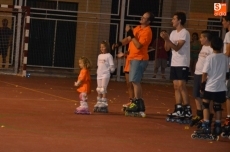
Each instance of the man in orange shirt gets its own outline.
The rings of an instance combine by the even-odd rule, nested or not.
[[[122,41],[117,43],[114,47],[118,47],[129,43],[129,47],[128,49],[129,55],[127,56],[127,60],[130,60],[129,79],[129,81],[133,83],[132,84],[134,89],[134,99],[133,99],[131,104],[126,108],[126,112],[129,113],[136,113],[136,112],[140,114],[140,116],[145,117],[145,107],[144,102],[142,98],[142,90],[141,85],[140,83],[144,72],[147,66],[149,58],[148,53],[148,48],[151,42],[152,38],[152,31],[150,27],[150,23],[154,20],[154,16],[151,12],[147,12],[142,15],[140,22],[140,25],[136,26],[133,30],[130,26],[126,26],[127,37],[122,40]]]

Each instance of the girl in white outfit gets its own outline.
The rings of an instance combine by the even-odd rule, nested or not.
[[[108,105],[106,95],[107,91],[107,87],[110,79],[110,74],[114,72],[115,70],[112,54],[111,56],[110,51],[110,44],[106,41],[102,41],[100,45],[100,53],[98,57],[97,66],[98,66],[97,71],[97,86],[96,90],[98,94],[97,98],[97,102],[94,107],[94,111],[99,112],[108,112],[108,108],[107,110]]]

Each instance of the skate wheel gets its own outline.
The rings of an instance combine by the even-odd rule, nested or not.
[[[225,133],[223,131],[221,134],[221,137],[225,138]]]
[[[195,138],[197,137],[195,133],[193,133],[192,135],[191,133],[191,138],[193,139],[197,139]]]
[[[170,118],[166,118],[166,121],[169,122],[170,120]]]
[[[175,122],[175,119],[172,119],[169,121],[174,122]]]
[[[228,137],[229,141],[230,139],[230,134]]]

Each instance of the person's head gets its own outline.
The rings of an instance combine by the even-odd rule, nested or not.
[[[215,36],[217,37],[213,37],[211,41],[211,46],[213,49],[215,51],[220,53],[223,46],[223,40],[219,37]]]
[[[7,27],[8,23],[8,20],[7,19],[3,19],[2,22],[3,27]]]
[[[146,12],[146,14],[145,12],[141,18],[140,23],[142,25],[150,25],[154,20],[154,14],[150,12]]]
[[[91,67],[91,63],[88,58],[87,58],[83,56],[84,57],[80,57],[79,60],[79,66],[82,70],[82,68],[90,69]]]
[[[198,33],[194,32],[193,34],[192,32],[192,40],[194,41],[199,40],[199,38]]]
[[[100,45],[100,49],[101,53],[104,53],[102,54],[106,53],[110,53],[110,45],[108,41],[105,40],[101,42]]]
[[[222,24],[224,28],[229,28],[230,26],[230,12],[227,12],[226,16],[223,16],[222,19]]]
[[[205,30],[201,32],[200,37],[200,41],[202,45],[205,45],[211,42],[213,36],[212,32],[208,30]]]
[[[173,27],[178,27],[180,25],[184,26],[184,25],[186,22],[186,14],[183,12],[176,12],[173,16],[172,21]]]

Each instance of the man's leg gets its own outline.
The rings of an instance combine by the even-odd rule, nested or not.
[[[184,80],[178,80],[178,89],[181,95],[183,100],[183,104],[188,105],[190,104],[189,99],[188,92],[186,86],[186,81]]]
[[[182,98],[179,86],[179,80],[173,80],[174,87],[175,95],[176,104],[182,104]]]

